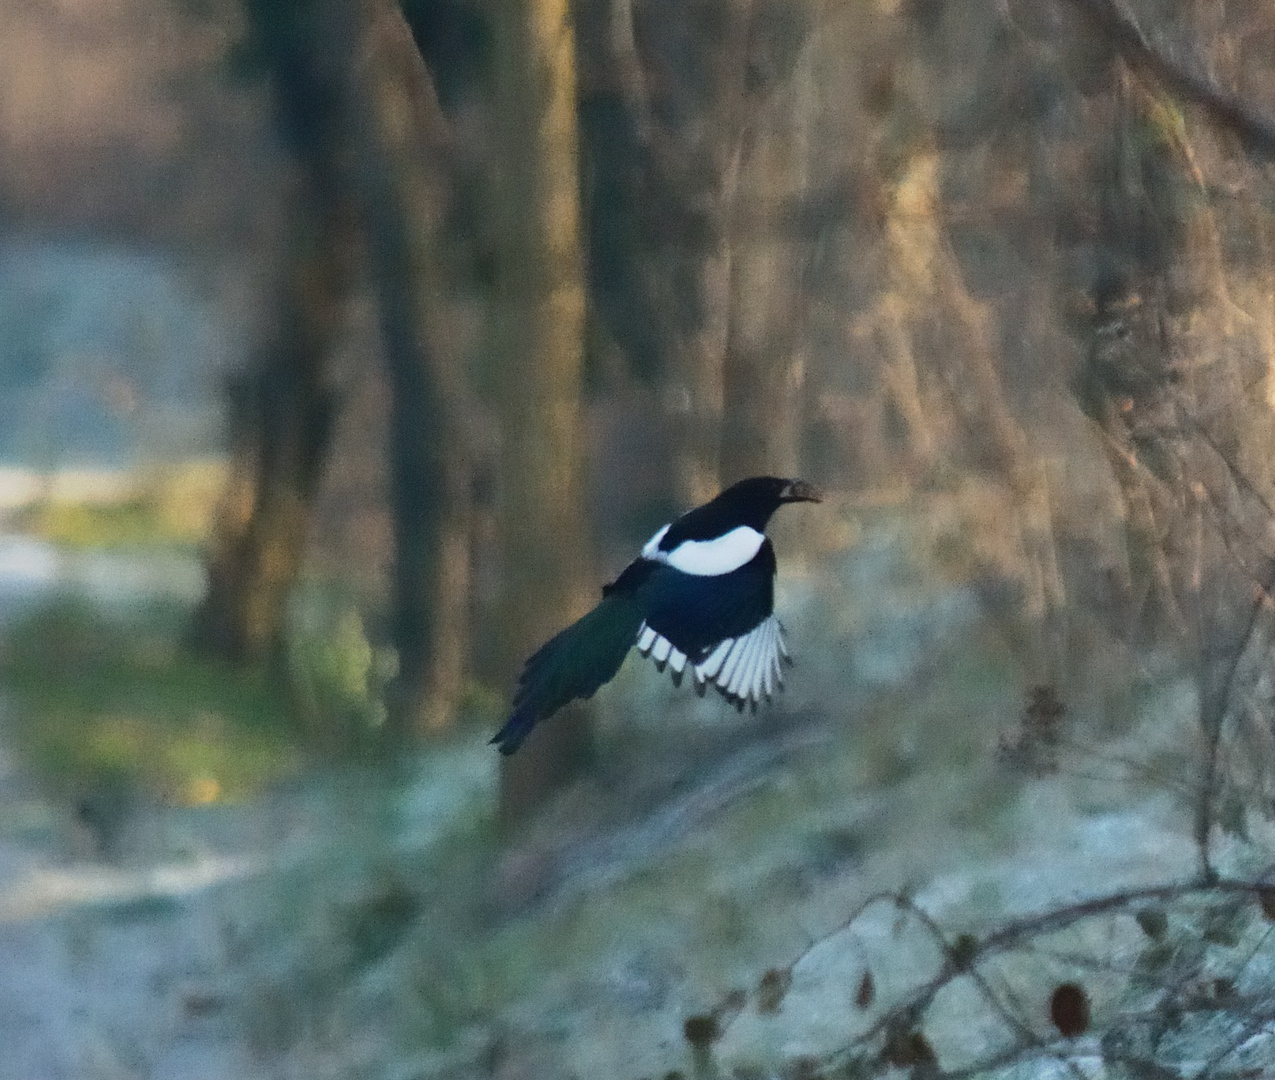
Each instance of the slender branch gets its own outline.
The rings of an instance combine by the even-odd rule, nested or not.
[[[1151,45],[1131,18],[1110,0],[1067,0],[1071,5],[1085,16],[1111,43],[1120,56],[1135,69],[1152,77],[1173,94],[1198,106],[1214,123],[1234,133],[1246,149],[1266,159],[1275,159],[1275,121],[1259,114],[1235,97],[1222,91],[1205,78],[1178,66]]]
[[[1224,723],[1241,660],[1258,629],[1266,603],[1266,593],[1262,590],[1251,604],[1248,622],[1239,644],[1228,662],[1226,675],[1221,685],[1207,701],[1201,700],[1201,723],[1207,743],[1204,781],[1201,788],[1195,825],[1195,838],[1200,854],[1201,872],[1209,881],[1217,877],[1212,861],[1211,833],[1217,792],[1217,771]]]
[[[1265,565],[1262,571],[1245,570],[1257,586],[1244,629],[1227,664],[1225,677],[1206,699],[1203,695],[1207,688],[1202,685],[1201,724],[1206,740],[1205,772],[1195,824],[1195,839],[1200,852],[1202,874],[1212,877],[1211,830],[1217,792],[1217,773],[1224,726],[1240,666],[1262,624],[1262,617],[1270,603],[1272,590],[1275,586],[1275,559],[1261,551],[1261,557]],[[1214,454],[1223,465],[1231,482],[1241,494],[1257,503],[1269,520],[1275,520],[1275,508],[1208,428],[1186,410],[1179,409],[1180,419]],[[1243,528],[1232,522],[1232,528],[1220,528],[1223,541],[1242,567],[1246,561],[1233,544],[1232,530],[1243,534]],[[1207,495],[1223,527],[1232,516],[1216,492],[1206,486]]]
[[[1063,931],[1080,922],[1104,915],[1122,913],[1144,905],[1205,896],[1267,896],[1275,886],[1266,879],[1275,871],[1275,865],[1253,880],[1196,878],[1187,881],[1123,890],[1010,922],[982,938],[963,941],[959,948],[950,944],[934,920],[908,897],[899,893],[877,893],[865,899],[841,924],[812,941],[785,969],[790,973],[821,944],[848,930],[871,908],[886,903],[915,915],[943,947],[945,961],[942,969],[908,998],[887,1011],[840,1050],[829,1056],[825,1064],[831,1067],[847,1063],[885,1033],[912,1028],[941,991],[955,979],[970,974],[973,967],[993,956],[1011,951],[1036,938]],[[1069,1065],[1065,1058],[1047,1046],[1038,1043],[1031,1048],[1034,1053],[1046,1055]],[[1018,1048],[1016,1052],[1020,1060],[1025,1048]]]
[[[1269,1014],[1255,1013],[1245,1017],[1239,1033],[1228,1044],[1221,1047],[1207,1062],[1200,1072],[1202,1076],[1214,1075],[1216,1069],[1226,1058],[1235,1053],[1249,1040],[1270,1023],[1272,1018]],[[1273,929],[1269,927],[1231,977],[1232,983],[1236,983],[1271,937]]]
[[[1101,915],[1122,911],[1135,906],[1210,894],[1227,895],[1258,895],[1273,887],[1262,880],[1210,879],[1201,877],[1187,881],[1120,891],[1012,922],[984,938],[978,950],[980,956],[1005,952],[1018,946],[1022,941],[1066,929],[1078,922]]]
[[[978,971],[974,960],[969,959],[950,943],[942,930],[933,918],[910,899],[901,904],[924,926],[944,950],[949,971],[953,973],[967,976],[983,997],[1014,1031],[1022,1043],[1032,1048],[1042,1055],[1052,1057],[1065,1069],[1079,1080],[1085,1080],[1084,1075],[1075,1064],[1056,1051],[1050,1050],[1030,1028],[1002,1002],[982,973]]]

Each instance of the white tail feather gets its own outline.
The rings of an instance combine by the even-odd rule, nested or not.
[[[717,684],[724,689],[728,687],[733,677],[740,660],[745,642],[745,638],[739,638],[733,642],[716,680]]]

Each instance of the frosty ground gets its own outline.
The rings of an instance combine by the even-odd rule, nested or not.
[[[511,841],[494,828],[496,760],[479,733],[424,752],[403,777],[337,768],[307,773],[246,804],[185,808],[138,804],[122,812],[114,858],[102,860],[69,809],[49,799],[7,754],[0,783],[0,1077],[179,1077],[185,1080],[268,1077],[654,1077],[692,1068],[683,1024],[744,990],[712,1052],[721,1068],[764,1077],[844,1045],[943,963],[932,937],[887,903],[844,925],[866,897],[900,891],[953,935],[1113,889],[1188,878],[1197,864],[1184,781],[1195,740],[1196,697],[1189,677],[1145,657],[1096,660],[1104,676],[1067,694],[1073,725],[1095,752],[1043,777],[1008,768],[999,750],[1038,674],[974,585],[945,576],[907,515],[880,511],[856,518],[857,537],[818,578],[786,565],[778,605],[799,661],[779,708],[741,719],[717,702],[675,691],[634,657],[604,694],[599,771]],[[1005,1024],[957,988],[932,1008],[924,1030],[945,1068],[958,1068],[1006,1040]],[[1048,991],[1073,965],[1042,953],[1034,967],[1003,973],[1019,1018],[1049,1039]],[[1127,927],[1106,923],[1089,944],[1108,972],[1088,981],[1096,1006],[1121,992],[1120,962],[1132,948]],[[791,985],[776,1009],[757,1009],[754,991],[767,971],[791,966]],[[872,1001],[861,1000],[864,973],[872,975]]]

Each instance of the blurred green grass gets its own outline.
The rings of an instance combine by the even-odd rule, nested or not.
[[[162,520],[157,504],[151,498],[137,497],[116,503],[96,504],[47,499],[32,504],[17,513],[15,520],[17,531],[64,546],[80,549],[129,547],[153,544],[169,531]]]
[[[12,700],[8,725],[18,754],[56,786],[78,791],[128,786],[173,803],[186,805],[246,798],[296,765],[299,756],[295,727],[285,696],[262,672],[238,672],[191,654],[180,645],[188,609],[176,601],[151,601],[116,610],[70,594],[58,595],[21,616],[8,628],[0,653],[0,681]]]
[[[347,757],[377,751],[384,718],[383,694],[397,667],[392,652],[372,645],[365,632],[360,601],[337,583],[305,580],[289,605],[286,656],[270,670],[240,670],[187,648],[194,595],[163,594],[163,577],[177,564],[196,572],[226,478],[224,462],[177,462],[85,489],[53,481],[41,497],[11,512],[6,529],[49,544],[56,552],[89,556],[126,559],[137,592],[99,600],[88,594],[88,582],[68,577],[56,592],[6,621],[0,634],[0,688],[9,698],[8,730],[16,752],[55,787],[75,792],[136,790],[181,805],[246,799],[314,755]],[[150,591],[144,567],[154,564],[157,593]]]
[[[128,482],[126,491],[109,497],[86,498],[60,493],[56,489],[13,512],[8,529],[70,549],[114,549],[124,547],[193,547],[203,544],[209,537],[219,494],[226,483],[226,469],[221,462],[195,461],[169,464]]]

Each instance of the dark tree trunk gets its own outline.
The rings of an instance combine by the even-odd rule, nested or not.
[[[580,229],[574,36],[566,0],[512,0],[499,6],[497,34],[497,110],[505,154],[499,165],[495,214],[500,265],[495,341],[502,381],[496,391],[501,424],[499,516],[502,587],[498,620],[500,665],[510,686],[527,654],[592,604],[583,495],[584,437],[581,409],[585,295]],[[567,710],[542,727],[518,754],[503,760],[501,806],[505,820],[515,821],[544,798],[587,757],[591,731],[583,710]]]
[[[640,376],[658,376],[670,439],[661,448],[673,503],[686,506],[704,501],[740,471],[761,471],[758,462],[793,457],[799,364],[793,362],[794,288],[800,284],[790,242],[749,232],[764,199],[779,202],[798,185],[790,170],[801,164],[781,115],[765,126],[768,103],[789,79],[813,21],[813,5],[800,0],[589,0],[579,6],[586,86],[581,113],[588,145],[591,285],[601,315]],[[765,186],[778,173],[783,193]],[[751,168],[744,158],[748,145],[755,148]],[[761,446],[753,436],[761,420]],[[781,371],[772,361],[782,351]]]
[[[359,183],[369,235],[372,273],[380,304],[380,323],[393,400],[389,451],[395,542],[392,629],[401,664],[391,704],[391,723],[398,737],[449,727],[453,719],[467,666],[472,518],[472,456],[466,419],[473,411],[446,297],[455,286],[445,225],[459,180],[434,86],[400,10],[391,0],[363,0],[361,12],[365,62],[356,74],[353,94],[354,142],[361,163]]]
[[[314,215],[298,238],[306,257],[294,260],[277,350],[235,396],[237,463],[210,571],[210,590],[198,620],[199,636],[226,655],[251,659],[280,651],[284,604],[300,563],[312,503],[328,443],[333,408],[323,385],[324,362],[354,263],[353,220],[357,216],[365,232],[368,267],[379,302],[380,327],[392,398],[389,465],[395,548],[391,630],[401,666],[390,704],[391,734],[397,738],[450,723],[462,684],[468,642],[470,453],[462,434],[466,393],[447,322],[443,225],[452,182],[445,127],[429,77],[401,13],[392,0],[316,0],[287,10],[260,0],[252,9],[264,56],[275,82],[283,128],[291,135],[313,196]]]
[[[723,375],[723,419],[720,466],[723,485],[751,475],[796,475],[799,463],[799,433],[803,402],[804,365],[802,355],[805,298],[809,289],[809,244],[781,226],[781,208],[799,204],[806,187],[809,124],[814,111],[809,79],[786,86],[756,117],[741,167],[736,203],[746,211],[733,223],[729,333]]]
[[[261,347],[258,361],[234,380],[229,390],[228,411],[231,426],[232,482],[223,499],[209,556],[207,591],[195,615],[193,634],[196,646],[236,664],[274,663],[281,655],[286,601],[302,560],[314,498],[319,485],[333,427],[335,402],[325,380],[326,361],[351,278],[352,248],[347,208],[314,198],[299,210],[279,305],[280,317],[273,337]]]
[[[311,515],[333,428],[335,401],[326,383],[327,363],[356,271],[355,214],[342,166],[343,133],[338,71],[305,31],[305,8],[285,8],[260,0],[247,4],[254,55],[273,83],[277,124],[299,170],[274,326],[251,368],[231,385],[228,406],[233,479],[223,501],[208,561],[208,590],[194,617],[192,636],[197,646],[236,663],[277,662],[282,652],[286,602],[302,561]]]

